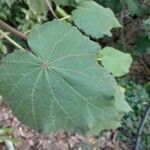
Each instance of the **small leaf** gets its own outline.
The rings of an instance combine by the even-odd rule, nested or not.
[[[46,14],[48,11],[48,6],[45,0],[24,0],[28,5],[31,10],[34,14]]]
[[[142,8],[142,4],[140,4],[140,2],[136,0],[123,0],[123,2],[122,0],[123,4],[127,5],[128,8],[130,12],[134,15],[135,14],[140,16],[143,15],[144,11],[143,6]]]
[[[105,68],[107,70],[112,73],[113,73],[114,76],[119,77],[124,75],[128,73],[129,71],[130,66],[132,62],[132,58],[130,54],[124,53],[115,49],[111,47],[106,47],[100,51],[98,60],[100,60],[102,64]]]
[[[146,25],[150,26],[150,16],[149,18],[143,21],[145,25]]]
[[[1,42],[3,41],[0,41],[0,52],[5,53],[3,54],[7,54],[7,50],[6,46]]]
[[[5,143],[8,149],[9,150],[15,150],[13,143],[11,140],[5,139],[7,140],[4,140]]]
[[[119,123],[122,116],[118,110],[115,101],[117,84],[114,78],[102,67],[97,64],[96,57],[97,53],[100,48],[98,44],[90,40],[84,36],[74,27],[64,21],[55,20],[49,23],[46,23],[32,31],[29,37],[28,43],[30,47],[36,55],[33,54],[27,51],[16,51],[12,54],[10,54],[4,59],[0,68],[0,93],[6,102],[8,102],[13,112],[18,118],[21,121],[30,127],[40,132],[57,131],[61,129],[72,131],[76,129],[81,129],[85,134],[94,126],[101,123],[101,126],[97,127],[98,131],[107,127],[102,123],[107,121],[112,120],[117,124]]]
[[[139,53],[145,53],[150,54],[150,38],[147,36],[141,36],[138,38],[137,39],[135,42],[135,46],[136,45],[134,50]],[[148,35],[148,32],[147,33]],[[149,33],[150,35],[150,32]]]
[[[3,135],[9,134],[13,131],[12,128],[0,128],[0,136]]]
[[[79,2],[85,1],[87,0],[53,0],[57,5],[66,6],[77,6]]]
[[[10,8],[11,6],[16,0],[4,0],[7,4]]]
[[[97,3],[93,1],[84,1],[78,4],[77,9],[76,9],[72,12],[72,16],[74,21],[78,28],[82,29],[86,34],[91,36],[94,38],[100,38],[104,36],[105,35],[112,36],[111,31],[111,29],[117,27],[121,27],[121,26],[116,18],[114,14],[111,10],[112,9],[102,7],[102,6]]]
[[[107,8],[108,7],[112,10],[114,10],[112,11],[116,13],[121,11],[122,9],[122,4],[120,0],[93,0],[95,1],[103,6]]]

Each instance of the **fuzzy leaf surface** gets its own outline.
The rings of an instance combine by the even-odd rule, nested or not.
[[[101,129],[106,128],[103,123],[107,121],[109,122],[116,121],[115,124],[119,124],[122,115],[119,114],[125,111],[118,110],[115,102],[117,91],[117,84],[114,78],[102,67],[97,64],[96,57],[97,53],[100,48],[99,45],[91,41],[80,33],[77,29],[64,21],[57,21],[55,20],[49,23],[46,23],[32,31],[29,37],[28,43],[31,49],[34,51],[35,55],[30,52],[24,51],[15,51],[14,53],[10,54],[2,61],[2,65],[0,67],[0,93],[5,101],[8,102],[13,112],[17,117],[21,121],[30,127],[40,132],[59,131],[57,130],[63,129],[71,131],[82,129],[82,132],[87,133],[91,128],[93,129],[96,125],[96,131],[100,131]],[[97,127],[97,123],[102,125]]]

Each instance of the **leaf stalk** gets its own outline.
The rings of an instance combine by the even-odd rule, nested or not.
[[[27,51],[22,47],[9,37],[6,33],[1,30],[0,29],[0,34],[4,35],[2,36],[4,37],[17,48],[19,48],[20,50]]]

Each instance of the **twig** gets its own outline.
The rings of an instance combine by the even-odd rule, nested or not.
[[[9,37],[6,33],[1,30],[0,29],[0,34],[1,34],[11,43],[16,47],[24,51],[27,51],[22,47]]]
[[[150,105],[148,105],[145,111],[144,116],[141,121],[140,123],[136,137],[136,139],[135,150],[140,150],[140,146],[141,136],[144,126],[147,120],[150,113]]]
[[[57,5],[56,7],[56,11],[58,15],[58,16],[62,17],[60,20],[66,19],[68,22],[72,22],[72,19],[70,15],[65,12],[62,8]]]
[[[123,48],[124,51],[126,48],[126,42],[124,32],[124,28],[121,28],[120,31],[120,35],[121,41]],[[124,22],[123,13],[121,11],[121,20],[123,24],[124,27]]]
[[[142,59],[139,59],[139,60],[144,67],[147,73],[150,74],[150,69],[149,68]]]
[[[1,40],[6,37],[3,36],[0,36],[0,40]],[[8,32],[4,34],[9,35],[10,35],[10,32]]]
[[[8,31],[9,32],[10,32],[15,35],[24,40],[27,41],[27,36],[23,33],[17,30],[6,23],[0,19],[0,29],[4,29]]]
[[[65,20],[71,18],[71,16],[69,15],[60,19],[61,20]]]
[[[45,0],[48,6],[50,11],[54,17],[58,19],[58,18],[54,11],[52,7],[52,1],[50,0]]]

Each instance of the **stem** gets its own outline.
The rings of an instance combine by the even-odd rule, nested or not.
[[[52,1],[51,0],[49,1],[50,0],[45,0],[48,6],[50,11],[54,17],[58,19],[58,18],[54,11],[52,7]]]
[[[70,18],[71,16],[70,15],[65,17],[64,17],[59,20],[66,20]]]
[[[135,150],[140,150],[140,146],[141,136],[144,126],[147,120],[150,113],[150,105],[148,105],[144,114],[144,116],[141,121],[138,129],[136,140]]]
[[[64,18],[68,20],[70,22],[72,22],[72,20],[69,14],[68,14],[61,8],[57,5],[56,7],[56,11],[58,15],[62,17],[62,20]]]
[[[20,49],[20,50],[27,51],[22,47],[9,37],[6,33],[1,30],[0,29],[0,34],[1,34],[11,43],[16,47]]]
[[[0,36],[0,40],[1,40],[6,37],[3,36]],[[4,33],[7,35],[10,35],[9,31],[8,33]]]
[[[10,32],[15,35],[24,40],[27,41],[27,36],[21,32],[12,27],[0,19],[0,30],[2,28],[8,31],[9,32]]]
[[[146,64],[142,59],[139,59],[139,60],[144,67],[147,73],[150,74],[150,70],[148,66]]]

